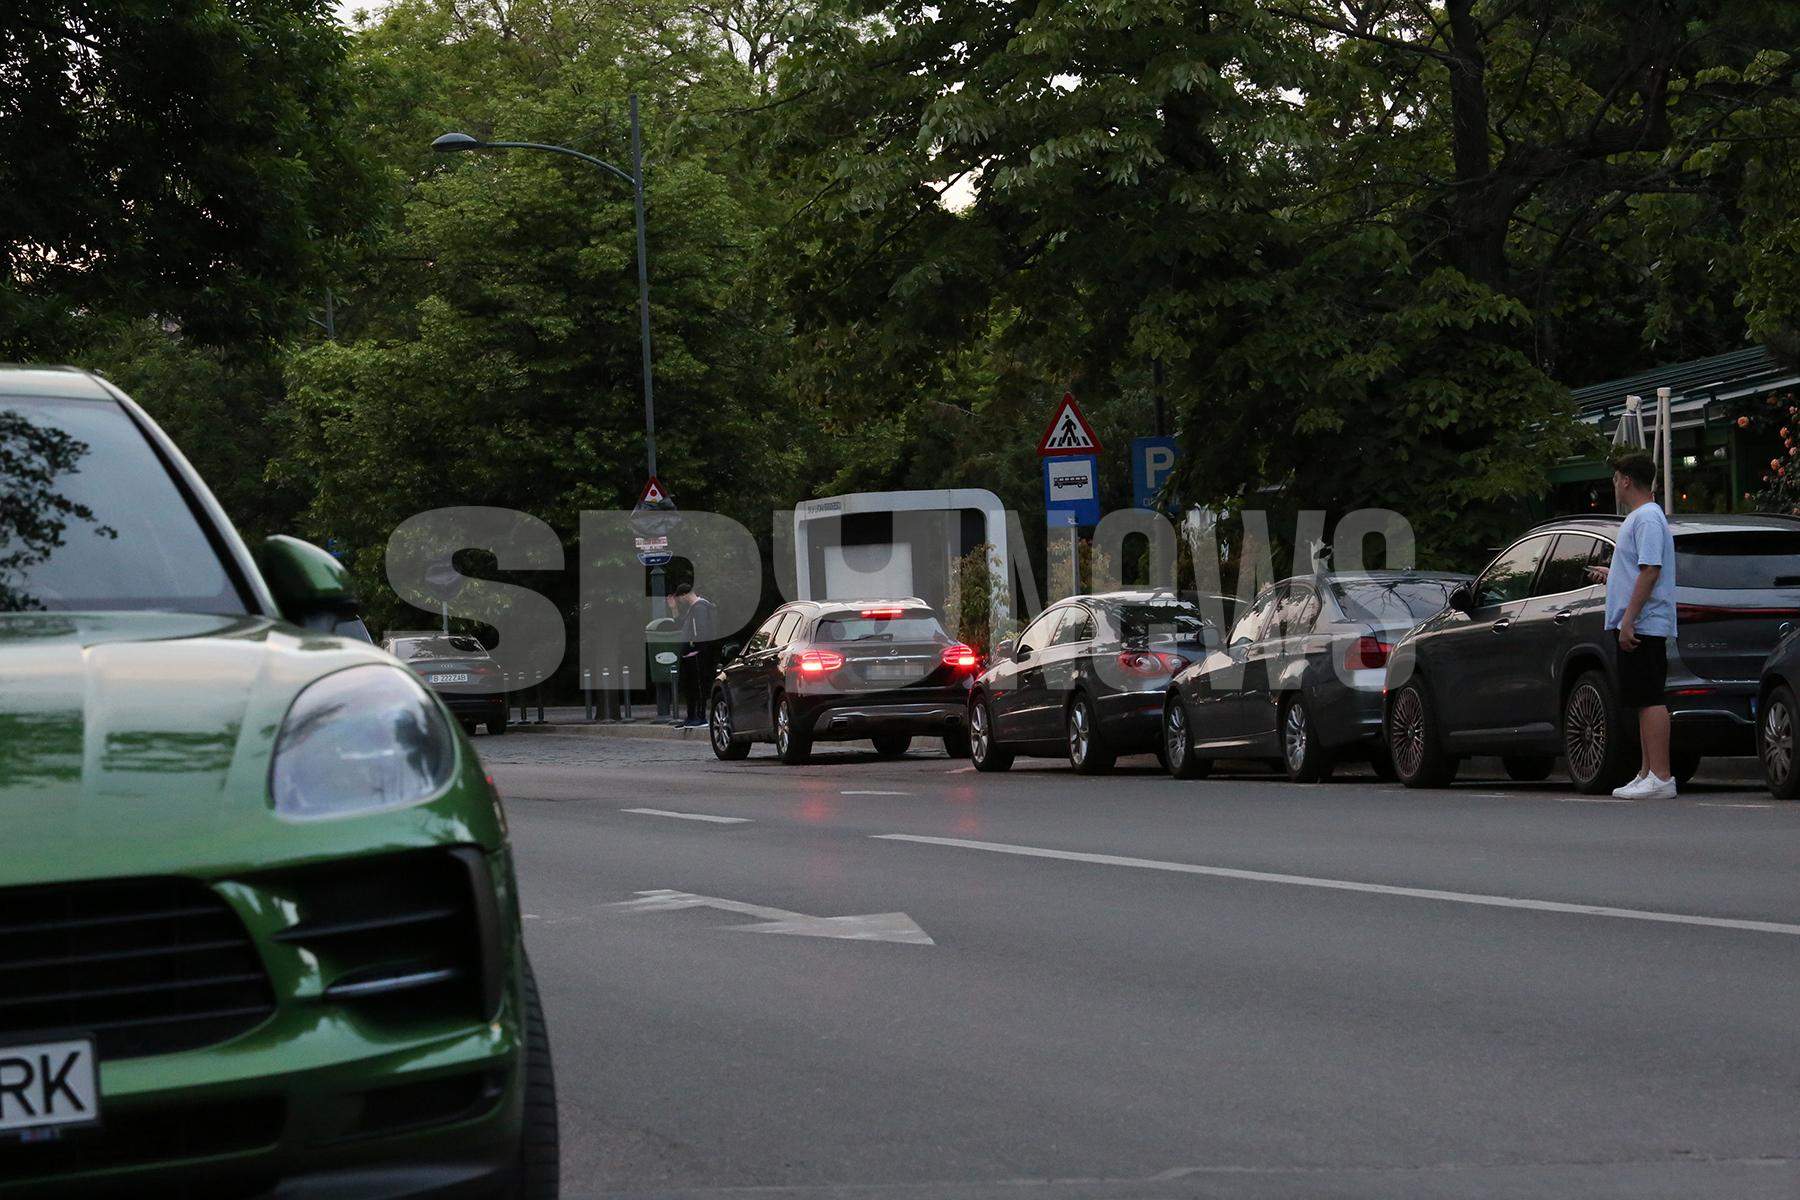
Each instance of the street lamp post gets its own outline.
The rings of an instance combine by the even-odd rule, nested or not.
[[[648,292],[644,194],[644,179],[638,98],[634,93],[629,99],[632,166],[630,173],[594,156],[563,146],[530,142],[481,140],[460,132],[445,133],[432,142],[433,150],[444,153],[478,150],[538,150],[572,157],[593,165],[630,185],[633,190],[639,306],[646,459],[649,478],[657,476],[657,461]],[[652,620],[663,615],[666,584],[664,568],[660,565],[651,568],[649,611]]]
[[[434,140],[432,149],[441,152],[499,149],[539,150],[574,157],[599,168],[629,184],[633,188],[636,234],[636,246],[647,465],[650,477],[657,474],[654,400],[652,379],[642,155],[638,99],[634,93],[629,100],[632,159],[632,170],[627,172],[594,156],[563,146],[518,141],[483,141],[463,133],[447,133]],[[659,581],[662,573],[659,567],[654,573]]]

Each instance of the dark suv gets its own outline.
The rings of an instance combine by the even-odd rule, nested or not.
[[[1471,585],[1452,594],[1450,607],[1417,627],[1397,644],[1388,664],[1385,728],[1396,772],[1407,786],[1435,786],[1453,779],[1461,756],[1499,754],[1513,779],[1543,780],[1562,754],[1572,783],[1584,793],[1603,793],[1630,778],[1637,765],[1636,726],[1617,701],[1615,645],[1604,627],[1605,587],[1589,581],[1588,567],[1609,564],[1621,517],[1564,517],[1536,526],[1498,556]],[[1669,648],[1666,693],[1672,719],[1672,765],[1677,781],[1686,782],[1704,755],[1753,755],[1759,669],[1778,639],[1800,619],[1800,519],[1768,515],[1680,515],[1669,518],[1676,551],[1677,638]]]
[[[904,755],[915,735],[941,736],[951,757],[966,757],[969,751],[965,715],[969,685],[981,663],[975,650],[950,638],[936,612],[918,598],[894,600],[798,601],[776,610],[718,672],[709,703],[709,729],[713,750],[720,759],[742,759],[755,741],[772,741],[782,762],[805,762],[815,741],[869,738],[884,758]]]

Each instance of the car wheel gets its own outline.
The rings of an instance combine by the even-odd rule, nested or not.
[[[535,977],[528,960],[524,963],[522,983],[525,1013],[524,1093],[518,1169],[512,1195],[515,1200],[557,1200],[560,1188],[560,1154],[558,1112],[554,1074],[549,1038]]]
[[[749,739],[734,736],[728,698],[722,690],[714,693],[709,711],[709,738],[716,757],[722,760],[732,761],[745,759],[751,749]]]
[[[1330,779],[1333,763],[1312,721],[1303,696],[1295,695],[1287,699],[1281,710],[1279,723],[1281,731],[1284,769],[1291,782],[1312,783]]]
[[[1685,786],[1697,772],[1702,760],[1699,754],[1690,751],[1671,753],[1671,774],[1678,785]]]
[[[1571,783],[1584,794],[1600,794],[1608,792],[1632,777],[1637,742],[1629,733],[1611,684],[1600,670],[1589,670],[1580,676],[1564,701],[1563,726],[1564,751]]]
[[[1459,764],[1456,758],[1446,753],[1441,744],[1441,732],[1427,692],[1421,681],[1414,679],[1403,685],[1395,695],[1386,716],[1385,730],[1390,756],[1398,779],[1405,786],[1412,788],[1444,786],[1453,781]]]
[[[1539,782],[1548,778],[1554,769],[1555,756],[1551,755],[1519,754],[1502,756],[1502,764],[1509,779],[1519,782]]]
[[[987,772],[999,772],[1008,770],[1014,761],[1014,753],[1000,746],[995,739],[992,711],[986,699],[982,697],[971,706],[969,735],[971,760],[978,771]]]
[[[1190,722],[1184,704],[1176,693],[1171,692],[1165,703],[1163,722],[1163,759],[1165,767],[1173,777],[1180,779],[1204,778],[1212,769],[1212,760],[1199,757],[1195,752]]]
[[[1766,699],[1758,726],[1759,755],[1761,759],[1768,789],[1777,799],[1791,800],[1800,796],[1800,764],[1796,760],[1796,732],[1800,725],[1800,706],[1796,702],[1795,692],[1783,683],[1773,689]]]
[[[778,698],[775,713],[775,745],[777,756],[781,762],[791,765],[802,764],[809,760],[811,749],[810,738],[800,733],[795,727],[795,719],[789,699],[784,694]]]
[[[903,756],[911,745],[912,739],[911,735],[876,735],[872,740],[877,755],[885,759],[894,759]]]
[[[1109,771],[1115,763],[1116,755],[1104,742],[1096,725],[1093,706],[1086,694],[1078,694],[1069,706],[1066,716],[1066,729],[1070,763],[1077,772],[1085,774],[1097,774]]]
[[[968,759],[971,754],[971,738],[967,728],[957,727],[946,732],[943,739],[946,755],[953,759]]]

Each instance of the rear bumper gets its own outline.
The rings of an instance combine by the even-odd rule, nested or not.
[[[1352,672],[1356,678],[1350,683],[1334,677],[1307,689],[1305,694],[1316,730],[1326,747],[1334,750],[1378,743],[1381,738],[1385,697],[1382,688],[1385,673],[1379,669]]]
[[[1099,735],[1118,753],[1145,753],[1155,751],[1161,746],[1163,734],[1162,719],[1169,681],[1159,681],[1153,689],[1115,693],[1095,698],[1094,706]]]
[[[821,704],[802,717],[803,727],[810,722],[810,735],[816,740],[852,739],[879,734],[903,734],[939,736],[966,728],[965,704],[960,698],[924,701],[874,703],[852,697]]]
[[[487,694],[437,691],[437,695],[455,717],[476,720],[504,720],[508,711],[505,695],[498,693]]]
[[[1759,687],[1758,681],[1718,681],[1701,679],[1671,670],[1665,693],[1671,720],[1671,743],[1676,750],[1714,756],[1752,756],[1756,754],[1756,703]]]

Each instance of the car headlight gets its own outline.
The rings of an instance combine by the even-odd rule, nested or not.
[[[271,770],[271,792],[277,814],[290,819],[305,820],[364,814],[410,806],[430,799],[450,783],[456,758],[454,735],[436,703],[409,671],[372,663],[342,670],[321,678],[303,689],[290,707],[276,742]]]

